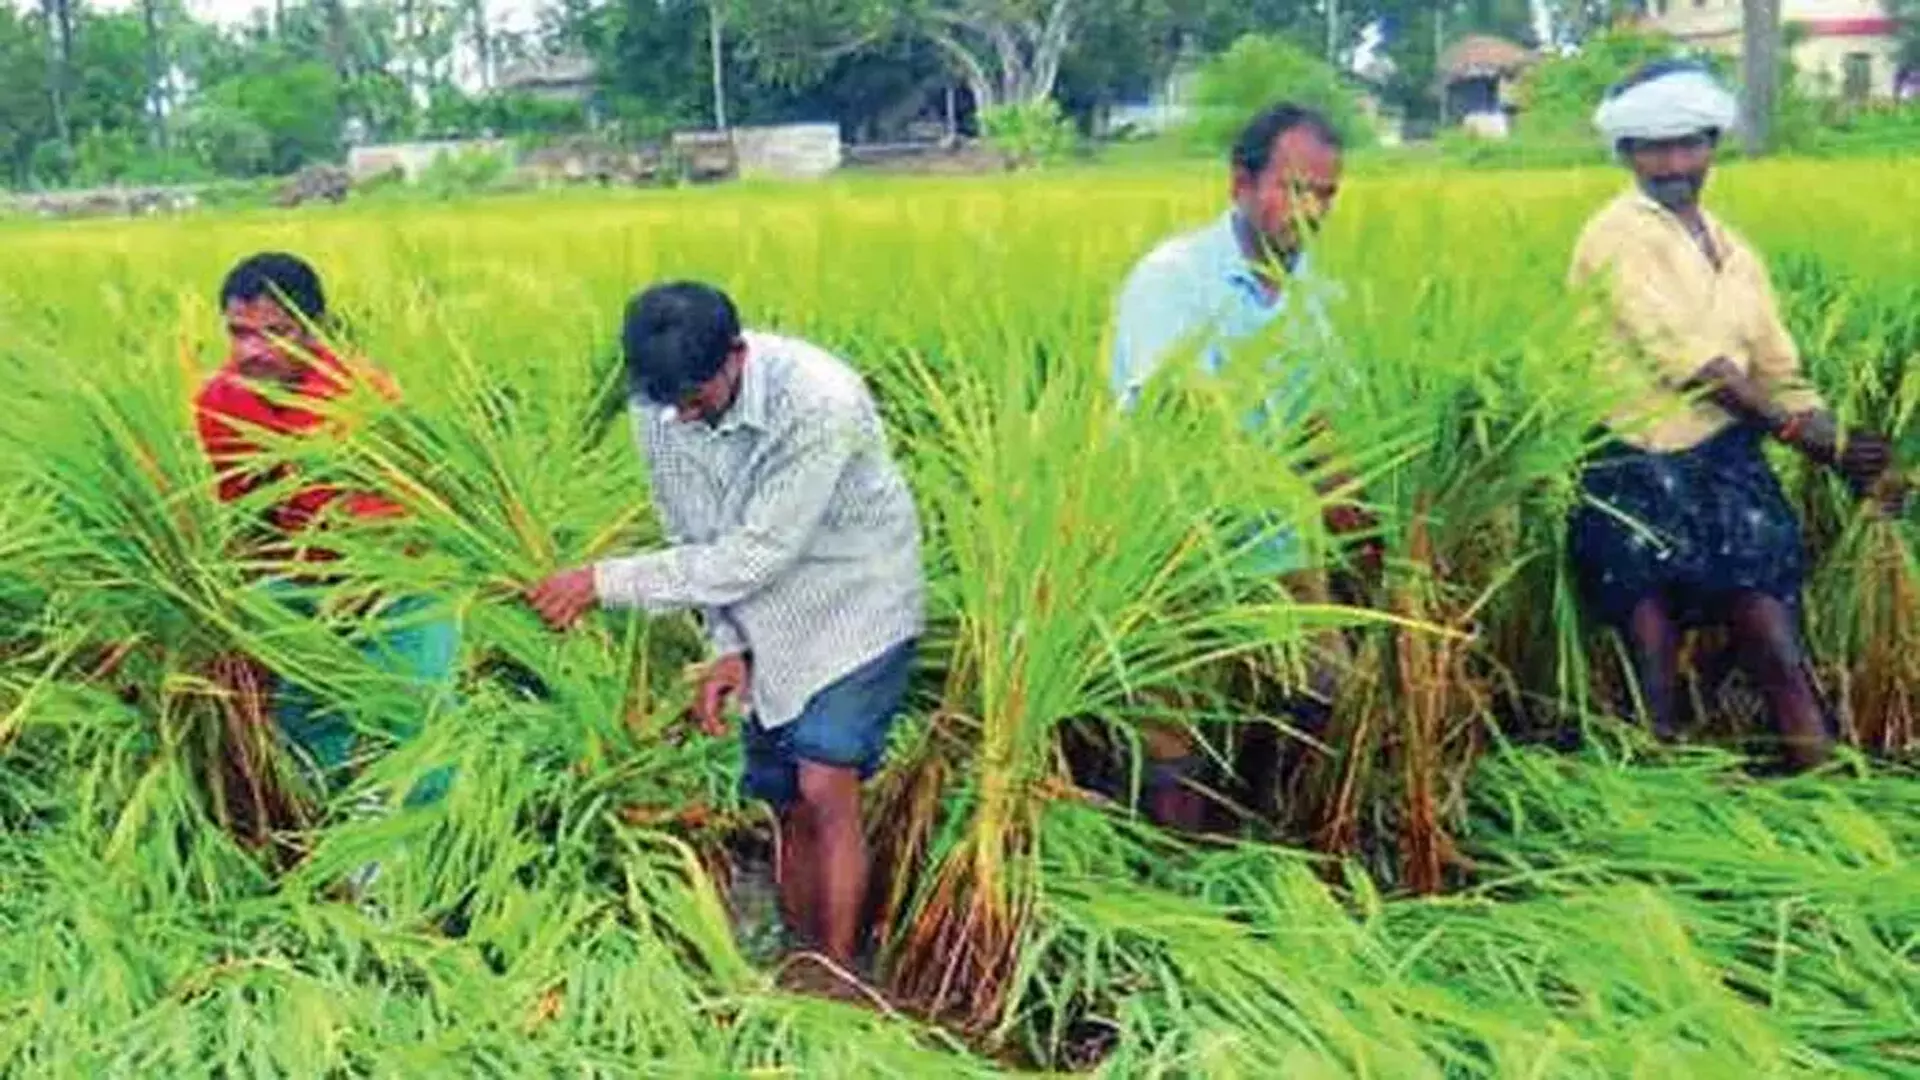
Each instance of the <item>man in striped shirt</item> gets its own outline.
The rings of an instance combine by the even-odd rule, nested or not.
[[[878,767],[891,723],[903,700],[924,620],[919,520],[908,486],[889,454],[875,404],[860,377],[839,359],[801,340],[742,330],[730,298],[706,285],[673,282],[640,293],[628,307],[623,343],[638,435],[651,476],[653,500],[672,547],[561,573],[533,589],[530,601],[549,623],[564,628],[595,604],[657,613],[698,609],[717,657],[706,676],[695,712],[706,731],[720,735],[727,698],[752,703],[745,733],[744,792],[775,805],[782,821],[778,876],[787,927],[844,968],[854,962],[870,869],[861,820],[861,783]]]

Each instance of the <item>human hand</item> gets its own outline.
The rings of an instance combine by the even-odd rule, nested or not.
[[[1326,507],[1323,513],[1323,522],[1328,532],[1337,540],[1358,537],[1353,550],[1355,568],[1368,582],[1377,581],[1382,569],[1384,549],[1378,537],[1371,535],[1378,527],[1378,520],[1371,512],[1356,504],[1336,503]]]
[[[1859,492],[1866,493],[1873,488],[1894,462],[1891,441],[1877,434],[1857,431],[1850,434],[1834,465]]]
[[[1869,488],[1893,462],[1892,448],[1888,439],[1875,433],[1854,429],[1843,436],[1830,414],[1815,411],[1797,414],[1785,422],[1778,434],[1782,440],[1815,462],[1838,471],[1860,492]]]
[[[527,592],[527,598],[538,614],[555,630],[567,630],[588,610],[598,602],[594,571],[590,566],[566,571],[553,575]]]
[[[1896,518],[1903,516],[1907,508],[1912,489],[1907,477],[1890,468],[1886,471],[1867,489],[1862,492],[1862,497],[1871,500],[1874,510],[1883,517]]]
[[[1378,521],[1369,511],[1355,504],[1340,503],[1327,506],[1323,512],[1323,522],[1328,532],[1336,537],[1345,537],[1370,531],[1376,527]]]
[[[724,736],[729,731],[724,713],[729,698],[745,699],[748,692],[750,665],[744,653],[732,653],[718,658],[710,664],[703,676],[699,699],[694,710],[695,718],[703,732],[714,737]]]

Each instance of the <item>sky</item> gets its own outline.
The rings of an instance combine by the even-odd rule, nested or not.
[[[254,9],[271,7],[271,0],[185,0],[186,9],[197,18],[227,25],[246,23]],[[489,11],[499,26],[508,29],[532,29],[541,0],[487,0]],[[138,0],[91,0],[91,5],[109,11],[125,10],[137,5]],[[33,0],[14,0],[15,6],[24,6]]]
[[[187,9],[197,17],[228,25],[245,23],[255,9],[269,6],[272,0],[185,0]],[[538,9],[545,0],[487,0],[494,24],[503,30],[530,30],[536,27]],[[1550,34],[1551,22],[1545,0],[1530,0],[1536,31],[1543,41]],[[1369,26],[1353,60],[1356,66],[1363,64],[1378,46],[1378,30]],[[90,0],[96,6],[109,10],[123,10],[135,6],[139,0]],[[11,0],[17,8],[31,4],[34,0]]]
[[[229,25],[245,22],[253,9],[267,5],[260,0],[186,0],[187,9],[198,17]],[[502,26],[515,29],[532,28],[540,0],[489,0],[489,9]],[[1530,0],[1537,31],[1544,37],[1549,25],[1545,0]],[[134,5],[138,0],[93,0],[97,5],[108,10],[123,10]],[[15,6],[22,6],[31,0],[14,0]]]

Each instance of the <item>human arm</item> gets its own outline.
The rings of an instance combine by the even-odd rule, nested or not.
[[[728,699],[743,698],[748,692],[752,662],[746,652],[734,650],[722,653],[708,666],[703,676],[699,698],[695,706],[695,719],[705,733],[717,737],[726,734],[724,712]]]
[[[655,481],[650,487],[651,501],[669,547],[680,547],[691,543],[695,534],[694,522],[701,517],[692,503],[711,499],[711,493],[698,484]],[[722,605],[711,605],[700,609],[700,622],[716,658],[746,651],[745,635]],[[662,463],[659,472],[664,473],[676,472],[676,467],[667,456],[674,452],[655,441],[646,454],[652,460]],[[636,413],[642,442],[647,440],[647,420]]]
[[[1302,471],[1313,478],[1315,489],[1323,500],[1322,521],[1327,532],[1336,542],[1346,542],[1358,537],[1355,553],[1360,570],[1370,579],[1378,576],[1384,556],[1383,543],[1375,533],[1379,524],[1378,519],[1359,499],[1360,493],[1357,480],[1347,470],[1327,468],[1325,456],[1316,450],[1302,463]],[[1332,439],[1332,430],[1322,414],[1308,415],[1303,429],[1310,442],[1325,445]]]
[[[691,607],[724,608],[749,597],[775,581],[798,560],[825,513],[843,474],[856,453],[879,437],[871,412],[843,402],[828,402],[793,412],[768,433],[763,465],[745,499],[739,523],[708,542],[688,543],[637,556],[605,560],[594,567],[595,591],[601,603],[615,608],[639,608],[656,613]],[[656,475],[656,484],[677,483],[673,475]]]
[[[1173,350],[1191,343],[1203,324],[1189,304],[1182,277],[1150,255],[1128,278],[1116,302],[1108,384],[1122,412],[1132,411],[1155,371]]]
[[[1764,430],[1817,463],[1840,471],[1858,491],[1866,491],[1892,463],[1891,446],[1883,436],[1863,431],[1843,432],[1836,418],[1803,375],[1798,350],[1781,317],[1764,267],[1746,251],[1735,251],[1733,268],[1747,275],[1754,304],[1749,370],[1745,371],[1722,355],[1706,363],[1686,386],[1697,389],[1739,421]]]
[[[1731,361],[1721,356],[1706,364],[1687,385],[1698,390],[1742,423],[1757,427],[1821,465],[1840,471],[1857,490],[1866,491],[1893,462],[1890,443],[1883,436],[1863,431],[1842,432],[1832,412],[1820,406],[1797,409],[1767,391],[1764,382],[1743,372]]]

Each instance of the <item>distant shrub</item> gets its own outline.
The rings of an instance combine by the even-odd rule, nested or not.
[[[1667,35],[1617,27],[1590,37],[1575,54],[1550,58],[1529,70],[1516,89],[1520,111],[1515,128],[1521,137],[1555,136],[1562,137],[1588,136],[1598,141],[1591,119],[1607,89],[1649,61],[1686,56],[1704,61],[1724,79],[1730,79],[1733,73],[1728,60],[1716,54],[1698,53],[1685,49],[1681,43]]]
[[[505,187],[513,172],[514,164],[510,154],[474,150],[465,152],[444,154],[435,158],[422,173],[417,185],[420,192],[427,197],[445,199],[500,190]]]
[[[1351,148],[1366,147],[1375,141],[1374,131],[1364,117],[1357,97],[1330,65],[1288,41],[1272,36],[1246,35],[1201,70],[1195,93],[1195,116],[1186,129],[1187,137],[1208,154],[1224,153],[1250,118],[1282,99],[1323,111]]]
[[[982,134],[990,145],[1003,156],[1009,167],[1024,168],[1056,163],[1070,156],[1077,146],[1079,137],[1072,121],[1055,100],[1049,97],[1034,102],[993,106],[980,111],[979,122]]]

